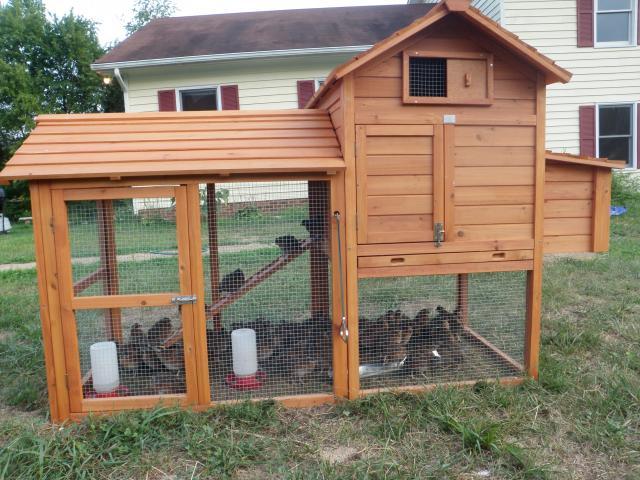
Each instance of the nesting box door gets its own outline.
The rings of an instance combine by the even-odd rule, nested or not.
[[[62,326],[69,400],[72,413],[146,407],[163,400],[192,405],[197,399],[193,326],[195,298],[191,280],[186,195],[184,186],[71,189],[53,190],[54,232],[59,275]]]
[[[434,233],[443,221],[443,162],[442,125],[368,125],[357,126],[356,139],[358,209],[358,244],[408,243],[413,242],[434,242]]]

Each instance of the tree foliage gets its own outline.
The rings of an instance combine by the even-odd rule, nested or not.
[[[71,12],[61,17],[48,15],[41,0],[11,0],[0,7],[0,168],[16,150],[33,127],[35,115],[42,113],[79,113],[104,111],[107,97],[117,95],[112,92],[118,87],[105,87],[97,74],[90,69],[90,64],[105,53],[98,40],[94,23]],[[7,191],[11,196],[26,199],[26,186],[17,182]],[[8,212],[17,214],[23,211]]]
[[[136,31],[144,26],[152,20],[159,18],[167,17],[175,13],[176,7],[173,0],[136,0],[133,9],[133,15],[130,21],[125,26],[128,35],[132,34]]]

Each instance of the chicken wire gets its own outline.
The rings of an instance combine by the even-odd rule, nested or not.
[[[446,59],[440,58],[433,58],[411,57],[409,60],[409,95],[419,97],[447,97],[447,63]]]
[[[179,285],[175,207],[175,198],[154,198],[96,201],[67,201],[68,224],[74,287],[74,295],[79,296],[159,293],[180,291]]]
[[[329,374],[332,367],[329,260],[327,235],[329,218],[328,205],[328,182],[273,181],[202,186],[202,238],[206,293],[207,341],[212,401],[283,396],[333,391]],[[256,332],[258,371],[250,388],[246,388],[241,380],[233,372],[231,332],[240,328],[250,328]]]
[[[116,375],[112,362],[99,356],[92,365],[90,350],[92,345],[101,342],[112,341],[112,327],[109,322],[109,310],[101,309],[77,310],[75,314],[84,398],[116,397],[140,395],[186,394],[185,375],[184,348],[180,335],[175,343],[167,346],[167,341],[177,332],[181,331],[182,324],[179,306],[123,308],[116,310],[122,326],[122,341],[116,342],[117,360]],[[106,377],[118,379],[117,385],[105,392],[95,388],[93,379]]]
[[[444,275],[363,279],[359,280],[359,341],[361,388],[366,389],[488,379],[521,374],[524,355],[524,333],[526,313],[526,272],[496,272],[461,275]]]

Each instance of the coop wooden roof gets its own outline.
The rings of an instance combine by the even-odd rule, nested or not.
[[[345,167],[336,136],[327,112],[317,110],[278,110],[280,111],[180,112],[109,114],[45,115],[37,117],[37,125],[0,174],[0,180],[33,179],[93,178],[137,176],[231,173],[313,172],[341,170]]]
[[[546,160],[550,161],[582,165],[601,168],[618,169],[624,168],[627,163],[623,161],[611,160],[604,158],[599,158],[575,155],[566,153],[560,153],[546,150]]]
[[[368,50],[335,68],[329,75],[323,85],[309,102],[308,106],[314,106],[331,88],[333,84],[345,76],[397,47],[410,38],[451,14],[464,19],[501,45],[533,66],[543,74],[548,84],[558,82],[567,83],[571,78],[571,73],[558,65],[554,61],[523,41],[517,36],[489,18],[476,9],[470,6],[470,0],[443,0],[422,17],[377,43]]]

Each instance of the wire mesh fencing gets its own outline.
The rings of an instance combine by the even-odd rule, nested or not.
[[[447,97],[447,60],[443,58],[434,58],[412,57],[409,60],[409,95],[419,97]]]
[[[219,185],[202,185],[202,238],[206,293],[207,340],[212,401],[282,396],[332,391],[330,372],[332,365],[329,252],[328,247],[328,184],[324,182],[275,181],[270,182],[230,183]],[[233,343],[232,332],[250,328],[255,334],[255,352],[248,351],[244,358],[251,364],[248,371],[243,371],[237,363],[243,343]]]
[[[174,197],[95,201],[67,201],[68,224],[74,287],[74,295],[79,296],[158,293],[179,291],[175,205]]]
[[[165,307],[117,308],[117,317],[109,316],[110,311],[105,309],[77,310],[75,314],[84,398],[97,398],[145,395],[186,394],[184,348],[181,338],[168,346],[167,341],[183,327],[178,305]],[[123,334],[121,341],[114,341],[112,332],[114,328],[122,328]]]
[[[524,332],[526,312],[526,274],[522,272],[490,273],[361,279],[359,283],[359,344],[361,388],[369,389],[488,379],[521,374],[524,352]]]

